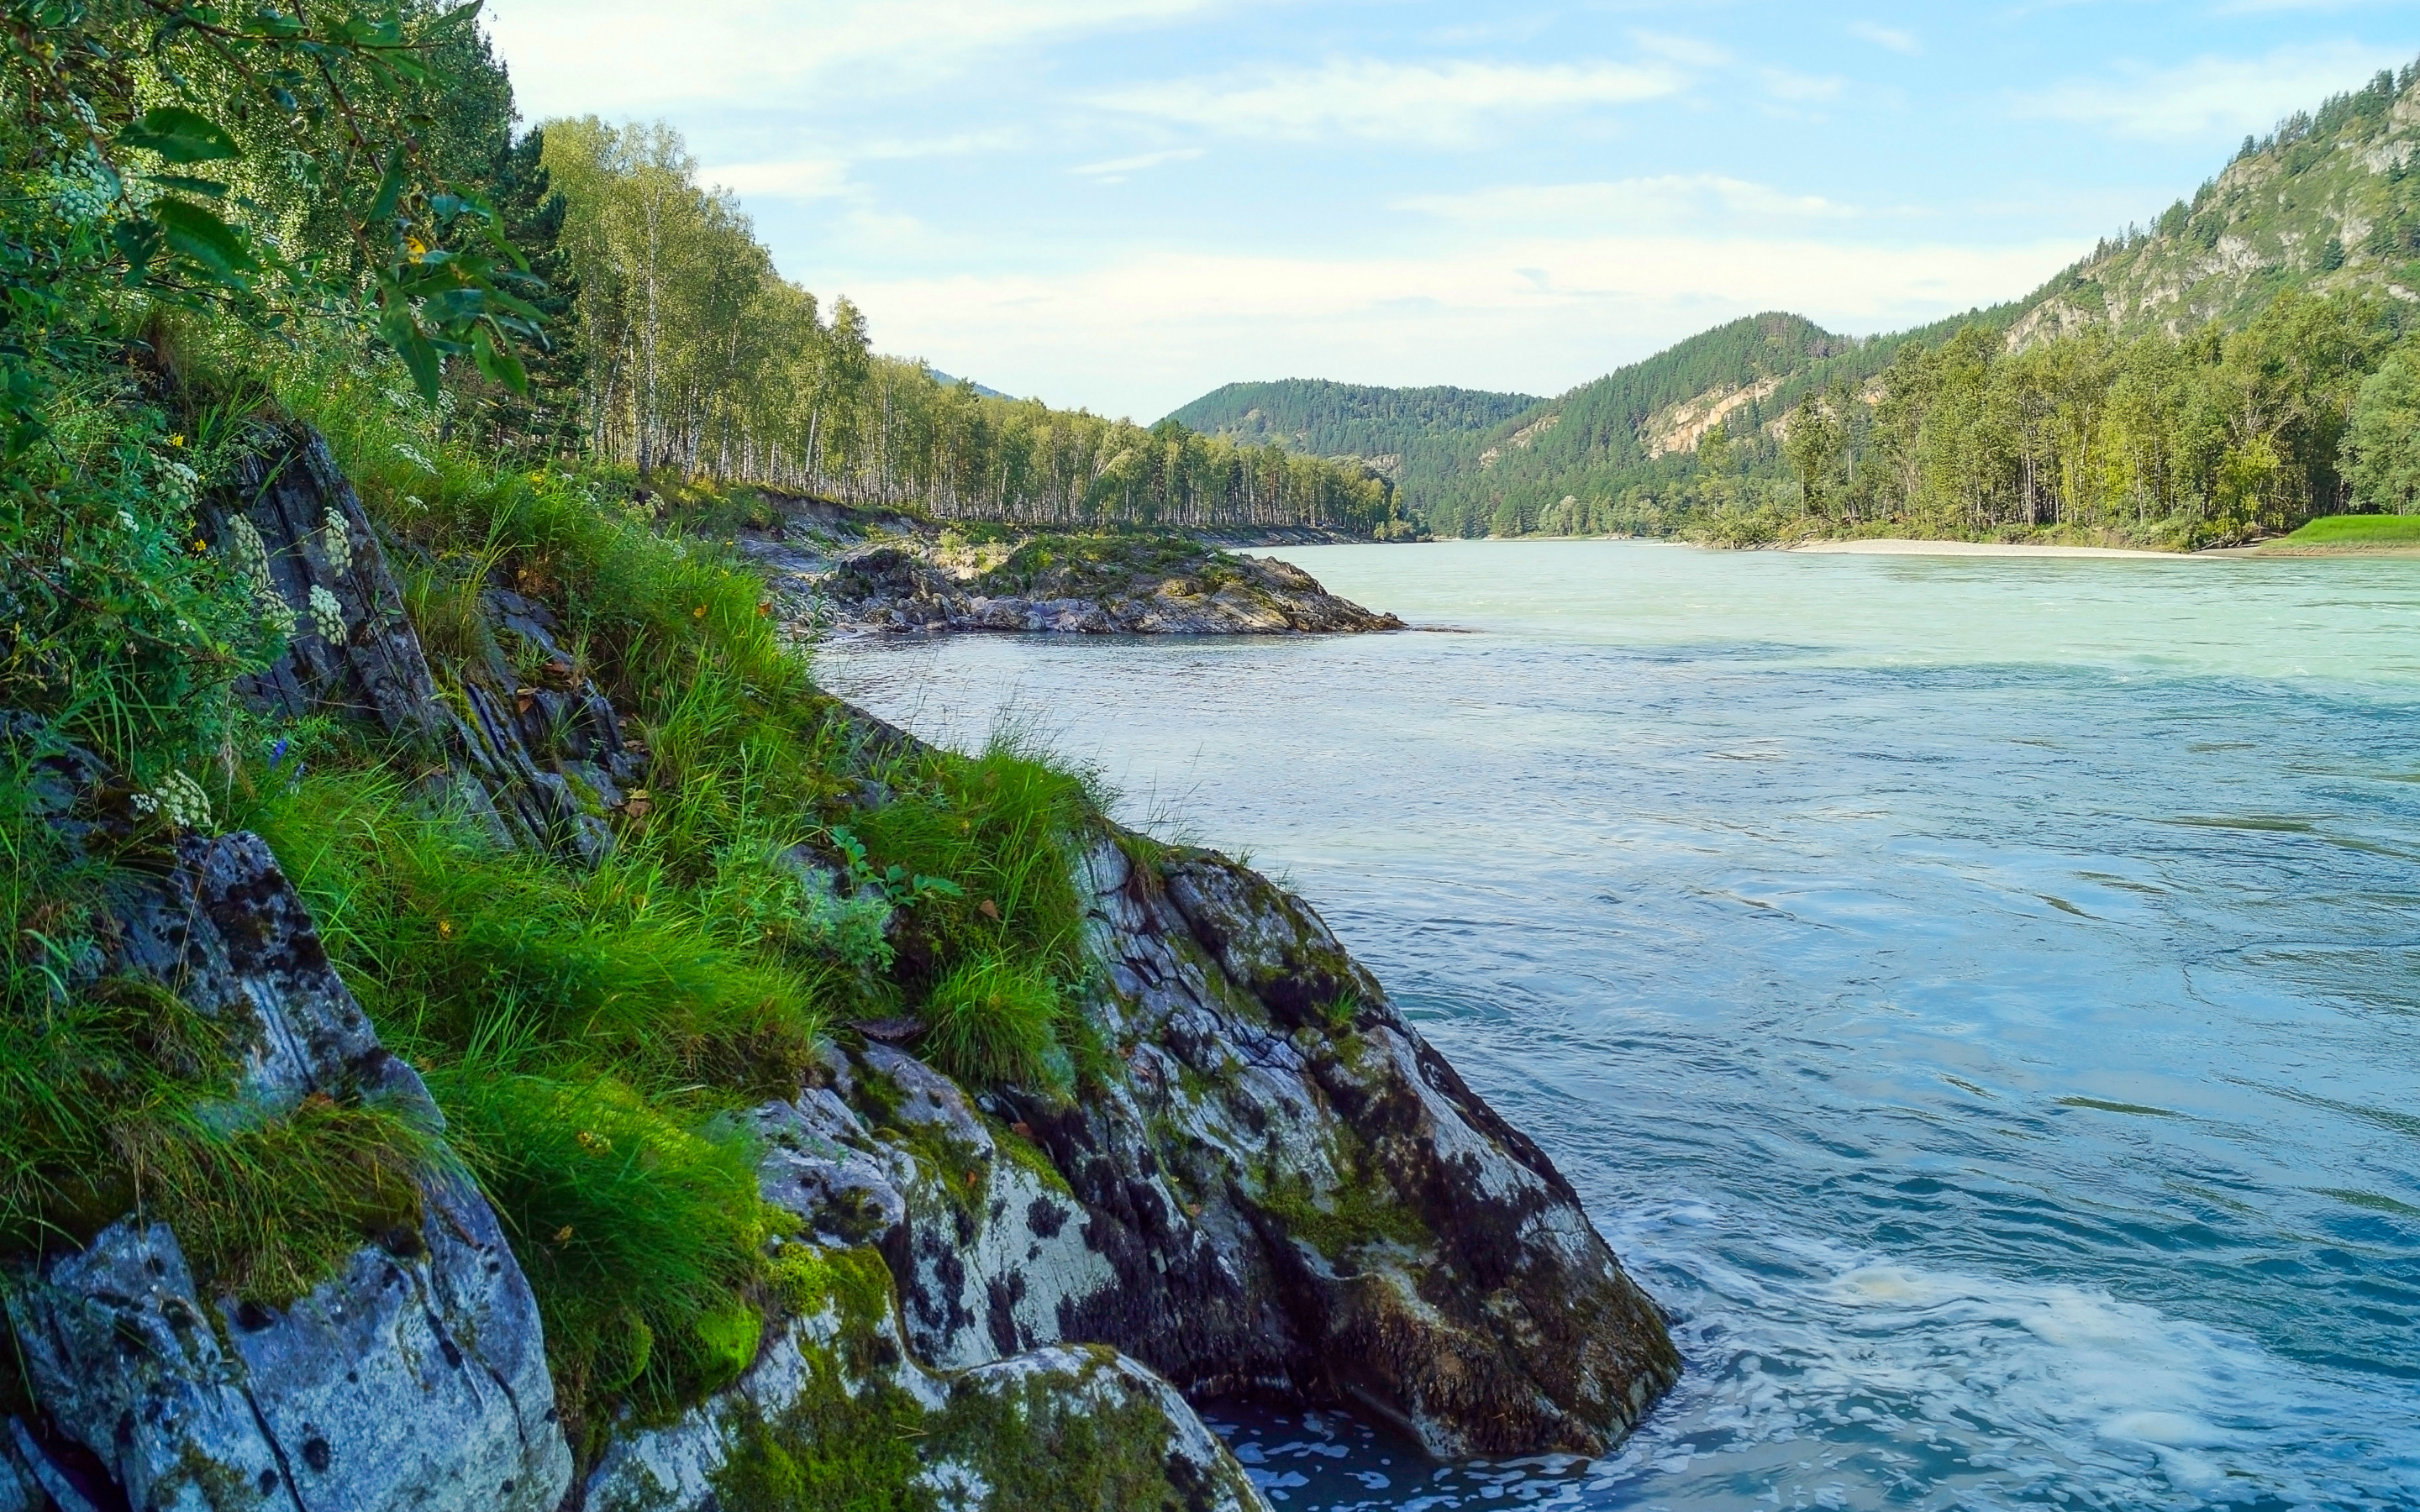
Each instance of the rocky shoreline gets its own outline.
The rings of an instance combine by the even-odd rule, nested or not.
[[[289,1304],[202,1292],[170,1227],[136,1213],[12,1267],[5,1296],[30,1396],[0,1405],[0,1512],[112,1507],[334,1512],[746,1512],[801,1504],[811,1472],[872,1443],[912,1457],[915,1505],[1003,1512],[1063,1505],[1067,1484],[1097,1486],[1097,1511],[1266,1512],[1264,1501],[1194,1405],[1225,1397],[1353,1407],[1394,1423],[1438,1457],[1606,1453],[1676,1380],[1682,1365],[1655,1304],[1630,1280],[1545,1154],[1473,1093],[1301,900],[1217,852],[1165,845],[1095,818],[1064,841],[1091,968],[1080,1005],[1105,1050],[1081,1096],[1007,1085],[970,1092],[918,1057],[914,1021],[839,1031],[794,1090],[746,1112],[763,1200],[790,1225],[766,1238],[775,1282],[744,1369],[669,1419],[616,1421],[567,1438],[520,1244],[443,1145],[445,1122],[415,1071],[382,1045],[268,845],[255,835],[182,833],[119,899],[110,957],[80,969],[157,984],[224,1026],[248,1057],[224,1116],[240,1124],[306,1105],[382,1106],[425,1131],[436,1152],[407,1214]],[[592,684],[462,714],[440,698],[374,532],[317,439],[303,437],[268,486],[214,519],[223,533],[240,517],[282,571],[327,590],[344,624],[290,650],[254,690],[263,708],[356,721],[419,753],[427,794],[546,865],[594,867],[615,841],[592,809],[628,805],[645,763]],[[73,751],[42,756],[38,799],[64,833],[125,845],[121,782]],[[835,704],[829,733],[866,805],[928,749],[871,716]],[[496,590],[480,612],[551,647],[544,604]],[[349,537],[336,563],[319,521]]]

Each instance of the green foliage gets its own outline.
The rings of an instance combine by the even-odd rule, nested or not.
[[[121,376],[96,372],[45,406],[45,443],[8,466],[0,492],[0,706],[27,711],[144,780],[212,753],[227,738],[235,715],[224,693],[231,677],[262,662],[283,641],[284,629],[258,611],[250,584],[221,561],[195,551],[191,511],[197,492],[217,477],[238,451],[232,440],[201,438],[163,406],[146,402]]]
[[[2420,359],[2406,349],[2396,353],[2362,382],[2344,442],[2345,472],[2355,501],[2363,507],[2396,515],[2420,514]]]
[[[12,457],[48,429],[48,402],[64,374],[129,331],[127,289],[176,306],[226,308],[250,324],[273,329],[310,317],[364,314],[360,294],[378,308],[377,325],[433,400],[445,356],[468,356],[499,381],[520,383],[516,339],[535,336],[534,310],[512,289],[527,278],[481,195],[454,181],[421,129],[423,102],[459,82],[432,56],[470,32],[475,6],[373,8],[356,0],[299,13],[254,3],[228,8],[132,0],[12,0],[0,9],[0,45],[12,83],[0,154],[8,177],[36,191],[8,197],[0,372]]]
[[[1274,445],[1306,455],[1400,460],[1424,439],[1486,431],[1544,402],[1536,396],[1445,387],[1392,389],[1307,379],[1227,384],[1171,412],[1167,419],[1193,430],[1242,443]]]
[[[958,1080],[976,1087],[1009,1085],[1066,1089],[1072,1082],[1072,1063],[1059,1041],[1059,1023],[1065,1011],[1055,981],[1000,955],[980,955],[958,963],[934,987],[923,1011],[927,1029],[920,1049],[937,1065]]]
[[[734,1379],[753,1358],[762,1320],[752,1296],[766,1279],[761,1249],[779,1215],[757,1200],[753,1149],[734,1133],[690,1129],[611,1078],[577,1084],[472,1063],[442,1069],[428,1079],[448,1115],[448,1134],[510,1227],[515,1252],[538,1296],[558,1396],[577,1431],[602,1432],[604,1403],[627,1399],[645,1417],[661,1417]]]

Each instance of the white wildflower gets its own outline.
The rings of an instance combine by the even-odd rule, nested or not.
[[[274,583],[264,540],[246,516],[231,516],[223,533],[222,548],[231,568],[249,580],[256,612],[280,639],[290,640],[295,630],[296,616]]]
[[[432,475],[437,473],[437,468],[422,452],[406,442],[396,441],[393,447],[395,453]]]
[[[117,513],[117,517],[121,528],[131,533],[138,529],[137,522],[132,513],[121,508]]]
[[[159,812],[175,827],[193,829],[207,828],[210,824],[211,809],[206,793],[197,781],[182,772],[171,772],[151,793],[135,795],[135,808],[146,813]]]
[[[334,644],[342,644],[346,639],[346,625],[341,606],[335,595],[326,587],[315,583],[309,591],[309,611],[314,628],[322,639]]]
[[[270,571],[265,544],[257,530],[246,516],[237,515],[229,518],[222,536],[222,548],[231,569],[256,581],[267,580]]]
[[[332,573],[341,579],[349,569],[351,563],[349,539],[345,521],[340,512],[332,506],[326,514],[322,529],[322,543],[323,554]]]
[[[194,501],[198,484],[198,474],[191,466],[177,460],[163,460],[159,467],[159,492],[173,504],[172,514],[190,510]]]

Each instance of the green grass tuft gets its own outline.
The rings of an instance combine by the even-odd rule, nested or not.
[[[1070,1084],[1072,1070],[1066,1052],[1061,1048],[1058,1027],[1064,1010],[1057,983],[1000,955],[980,955],[961,962],[935,986],[923,1009],[927,1030],[921,1047],[927,1058],[954,1078],[976,1087],[1013,1085],[1064,1090]]]

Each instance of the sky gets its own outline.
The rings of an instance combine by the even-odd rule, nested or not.
[[[1790,309],[1842,333],[1876,334],[2024,294],[2130,222],[2146,222],[2222,167],[2245,135],[2420,54],[2420,0],[2051,0],[1934,5],[1622,0],[1545,6],[1344,0],[488,0],[489,24],[529,124],[562,115],[666,120],[686,136],[705,181],[733,190],[787,279],[864,308],[877,347],[1007,392],[1148,421],[1227,381],[1300,377],[1556,393],[1739,315]]]

